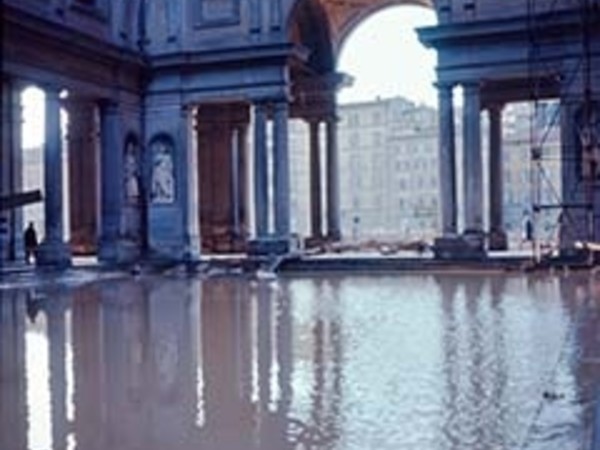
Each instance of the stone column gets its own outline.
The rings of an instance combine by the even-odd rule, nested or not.
[[[4,196],[20,193],[23,189],[22,177],[23,167],[21,90],[19,84],[10,79],[3,79],[2,96],[2,110],[0,154],[0,158],[3,162],[0,166],[0,195]],[[24,255],[23,246],[23,208],[15,208],[0,212],[0,266],[3,260],[23,260]]]
[[[275,232],[278,238],[287,238],[290,234],[290,184],[289,161],[288,129],[289,109],[287,100],[278,101],[274,106],[274,197],[275,221]]]
[[[94,104],[90,102],[74,100],[68,102],[66,106],[69,113],[68,139],[70,210],[71,244],[73,253],[84,254],[90,254],[96,252],[97,226],[97,158],[97,139],[96,120]]]
[[[49,265],[62,267],[69,266],[71,262],[70,250],[63,240],[64,236],[63,212],[64,208],[63,197],[62,136],[60,118],[60,105],[59,90],[55,88],[46,89],[45,114],[46,119],[45,126],[44,167],[45,215],[45,237],[38,249],[37,261],[38,265]]]
[[[187,261],[197,260],[200,256],[201,250],[201,234],[199,216],[199,201],[198,188],[199,184],[198,175],[198,138],[197,134],[198,108],[191,105],[185,105],[180,110],[179,132],[182,145],[182,152],[183,162],[181,175],[178,177],[181,181],[180,191],[183,198],[183,212],[184,218],[183,229],[183,258]]]
[[[264,238],[268,235],[269,201],[268,192],[268,169],[267,146],[267,117],[266,104],[258,102],[255,106],[254,129],[254,192],[255,214],[255,237],[259,239]]]
[[[582,180],[581,161],[577,154],[582,150],[579,141],[577,114],[581,109],[582,105],[576,96],[563,93],[560,104],[561,136],[561,171],[562,201],[565,206],[562,210],[559,222],[559,245],[562,251],[568,252],[572,250],[576,241],[588,239],[586,210],[584,207],[586,203],[584,184]]]
[[[476,83],[466,83],[463,87],[464,91],[463,146],[463,158],[465,229],[466,234],[480,234],[483,230],[483,178],[481,144],[480,99],[480,86]]]
[[[100,161],[101,182],[100,209],[101,213],[100,222],[100,239],[98,256],[101,261],[115,263],[119,258],[119,239],[121,234],[122,202],[123,197],[122,190],[121,174],[123,173],[122,164],[123,143],[121,137],[120,108],[118,103],[111,101],[101,103],[101,142]]]
[[[323,234],[322,227],[322,198],[321,175],[320,137],[320,121],[317,119],[312,119],[309,121],[310,143],[310,193],[311,215],[311,237],[315,239],[321,239]]]
[[[232,148],[231,169],[232,173],[231,182],[231,207],[232,211],[233,245],[234,250],[241,248],[245,242],[246,204],[246,187],[246,124],[235,124],[233,129],[231,141]]]
[[[248,158],[248,123],[243,123],[238,125],[238,145],[239,167],[239,180],[238,184],[240,205],[239,206],[240,231],[239,242],[240,246],[244,246],[247,238],[248,230],[248,205],[250,204],[249,197],[248,181],[249,177]]]
[[[493,104],[488,107],[489,119],[490,146],[489,151],[489,183],[490,231],[490,237],[489,246],[490,250],[507,250],[507,238],[504,230],[503,217],[503,164],[502,141],[502,113],[503,105],[497,104]]]
[[[337,142],[337,118],[332,116],[326,120],[326,168],[327,190],[326,194],[327,220],[327,235],[330,240],[341,240],[340,214],[339,183],[338,149]]]
[[[455,235],[457,232],[457,203],[456,170],[455,129],[454,117],[453,94],[453,86],[449,84],[438,84],[439,118],[439,181],[441,212],[442,232],[444,236]]]

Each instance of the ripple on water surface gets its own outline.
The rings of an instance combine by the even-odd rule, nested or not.
[[[282,278],[274,282],[239,278],[200,279],[139,277],[51,285],[6,286],[0,292],[0,397],[3,405],[15,405],[0,415],[0,448],[20,450],[188,450],[195,447],[212,450],[258,449],[403,450],[589,450],[594,394],[599,387],[600,291],[593,277],[581,274],[568,277],[490,276],[472,275]]]

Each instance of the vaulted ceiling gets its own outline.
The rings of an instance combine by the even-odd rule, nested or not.
[[[432,0],[318,0],[324,9],[329,21],[330,31],[333,43],[335,49],[339,49],[346,36],[365,18],[371,14],[379,10],[389,6],[406,5],[414,5],[428,7],[432,7]]]
[[[325,73],[330,71],[336,66],[336,59],[345,39],[362,20],[379,10],[390,6],[411,5],[426,7],[431,7],[433,0],[297,0],[290,16],[289,27],[290,36],[293,41],[305,47],[309,52],[308,66],[318,73]]]

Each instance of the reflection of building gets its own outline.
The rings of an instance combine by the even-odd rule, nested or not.
[[[339,106],[339,150],[341,221],[343,235],[349,239],[362,239],[371,237],[408,239],[419,238],[430,239],[439,233],[438,126],[436,109],[423,105],[417,105],[401,97]],[[504,192],[503,201],[505,227],[512,241],[520,239],[524,211],[530,214],[532,209],[532,175],[529,153],[531,138],[531,108],[526,104],[513,104],[504,110],[504,175]],[[540,108],[539,133],[544,135],[549,128],[544,144],[544,159],[537,170],[542,176],[541,188],[542,203],[547,205],[560,203],[560,167],[559,160],[560,138],[555,115],[556,107],[551,104],[542,104]],[[307,148],[308,137],[307,126],[291,126],[291,141],[293,164],[293,217],[301,233],[308,235],[310,213],[308,202],[308,159],[303,149]],[[548,239],[555,228],[558,209],[549,209],[542,213],[542,239]],[[487,122],[484,120],[483,147],[487,147]],[[484,148],[484,164],[487,164],[489,150]],[[461,133],[457,133],[457,141],[461,141]],[[485,179],[486,191],[489,182]]]
[[[246,280],[229,278],[202,284],[195,281],[169,280],[120,280],[89,285],[54,296],[16,290],[0,291],[0,449],[23,450],[30,448],[67,449],[72,441],[85,450],[150,450],[203,448],[220,449],[297,449],[309,436],[313,444],[335,425],[341,400],[339,371],[325,372],[325,359],[339,365],[341,344],[335,337],[339,327],[331,320],[320,320],[318,329],[295,329],[292,320],[292,304],[288,294],[280,295],[266,282],[251,286]],[[292,390],[294,377],[299,370],[307,375],[302,379],[313,384],[312,396]],[[305,345],[311,345],[314,353],[296,366],[295,349],[297,335]],[[304,409],[304,400],[310,400],[308,409]],[[34,333],[40,337],[35,341],[29,338]]]
[[[524,214],[532,214],[532,195],[539,185],[540,203],[548,208],[542,209],[540,213],[539,237],[543,242],[557,238],[557,219],[560,212],[559,205],[562,201],[560,150],[560,118],[557,103],[540,103],[538,107],[538,115],[536,136],[542,141],[543,154],[539,165],[532,165],[530,156],[532,140],[537,140],[532,134],[531,108],[526,104],[516,104],[507,108],[504,114],[504,134],[503,138],[504,172],[504,212],[505,228],[510,239],[517,241],[521,239]],[[539,183],[534,180],[539,177]]]

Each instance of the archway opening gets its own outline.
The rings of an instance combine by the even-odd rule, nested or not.
[[[44,190],[44,172],[43,159],[45,116],[44,104],[46,99],[44,91],[34,86],[30,86],[23,90],[21,96],[23,121],[22,126],[22,186],[24,191]],[[44,204],[42,202],[26,205],[23,209],[23,224],[33,223],[38,235],[38,240],[42,240],[45,234]]]
[[[434,86],[436,57],[434,51],[427,49],[417,40],[416,28],[434,25],[437,19],[434,10],[420,6],[402,5],[384,8],[361,20],[343,40],[338,57],[337,70],[351,77],[351,85],[341,89],[338,95],[338,133],[340,204],[340,226],[344,240],[362,244],[371,241],[409,243],[416,241],[431,241],[439,232],[437,94]]]

